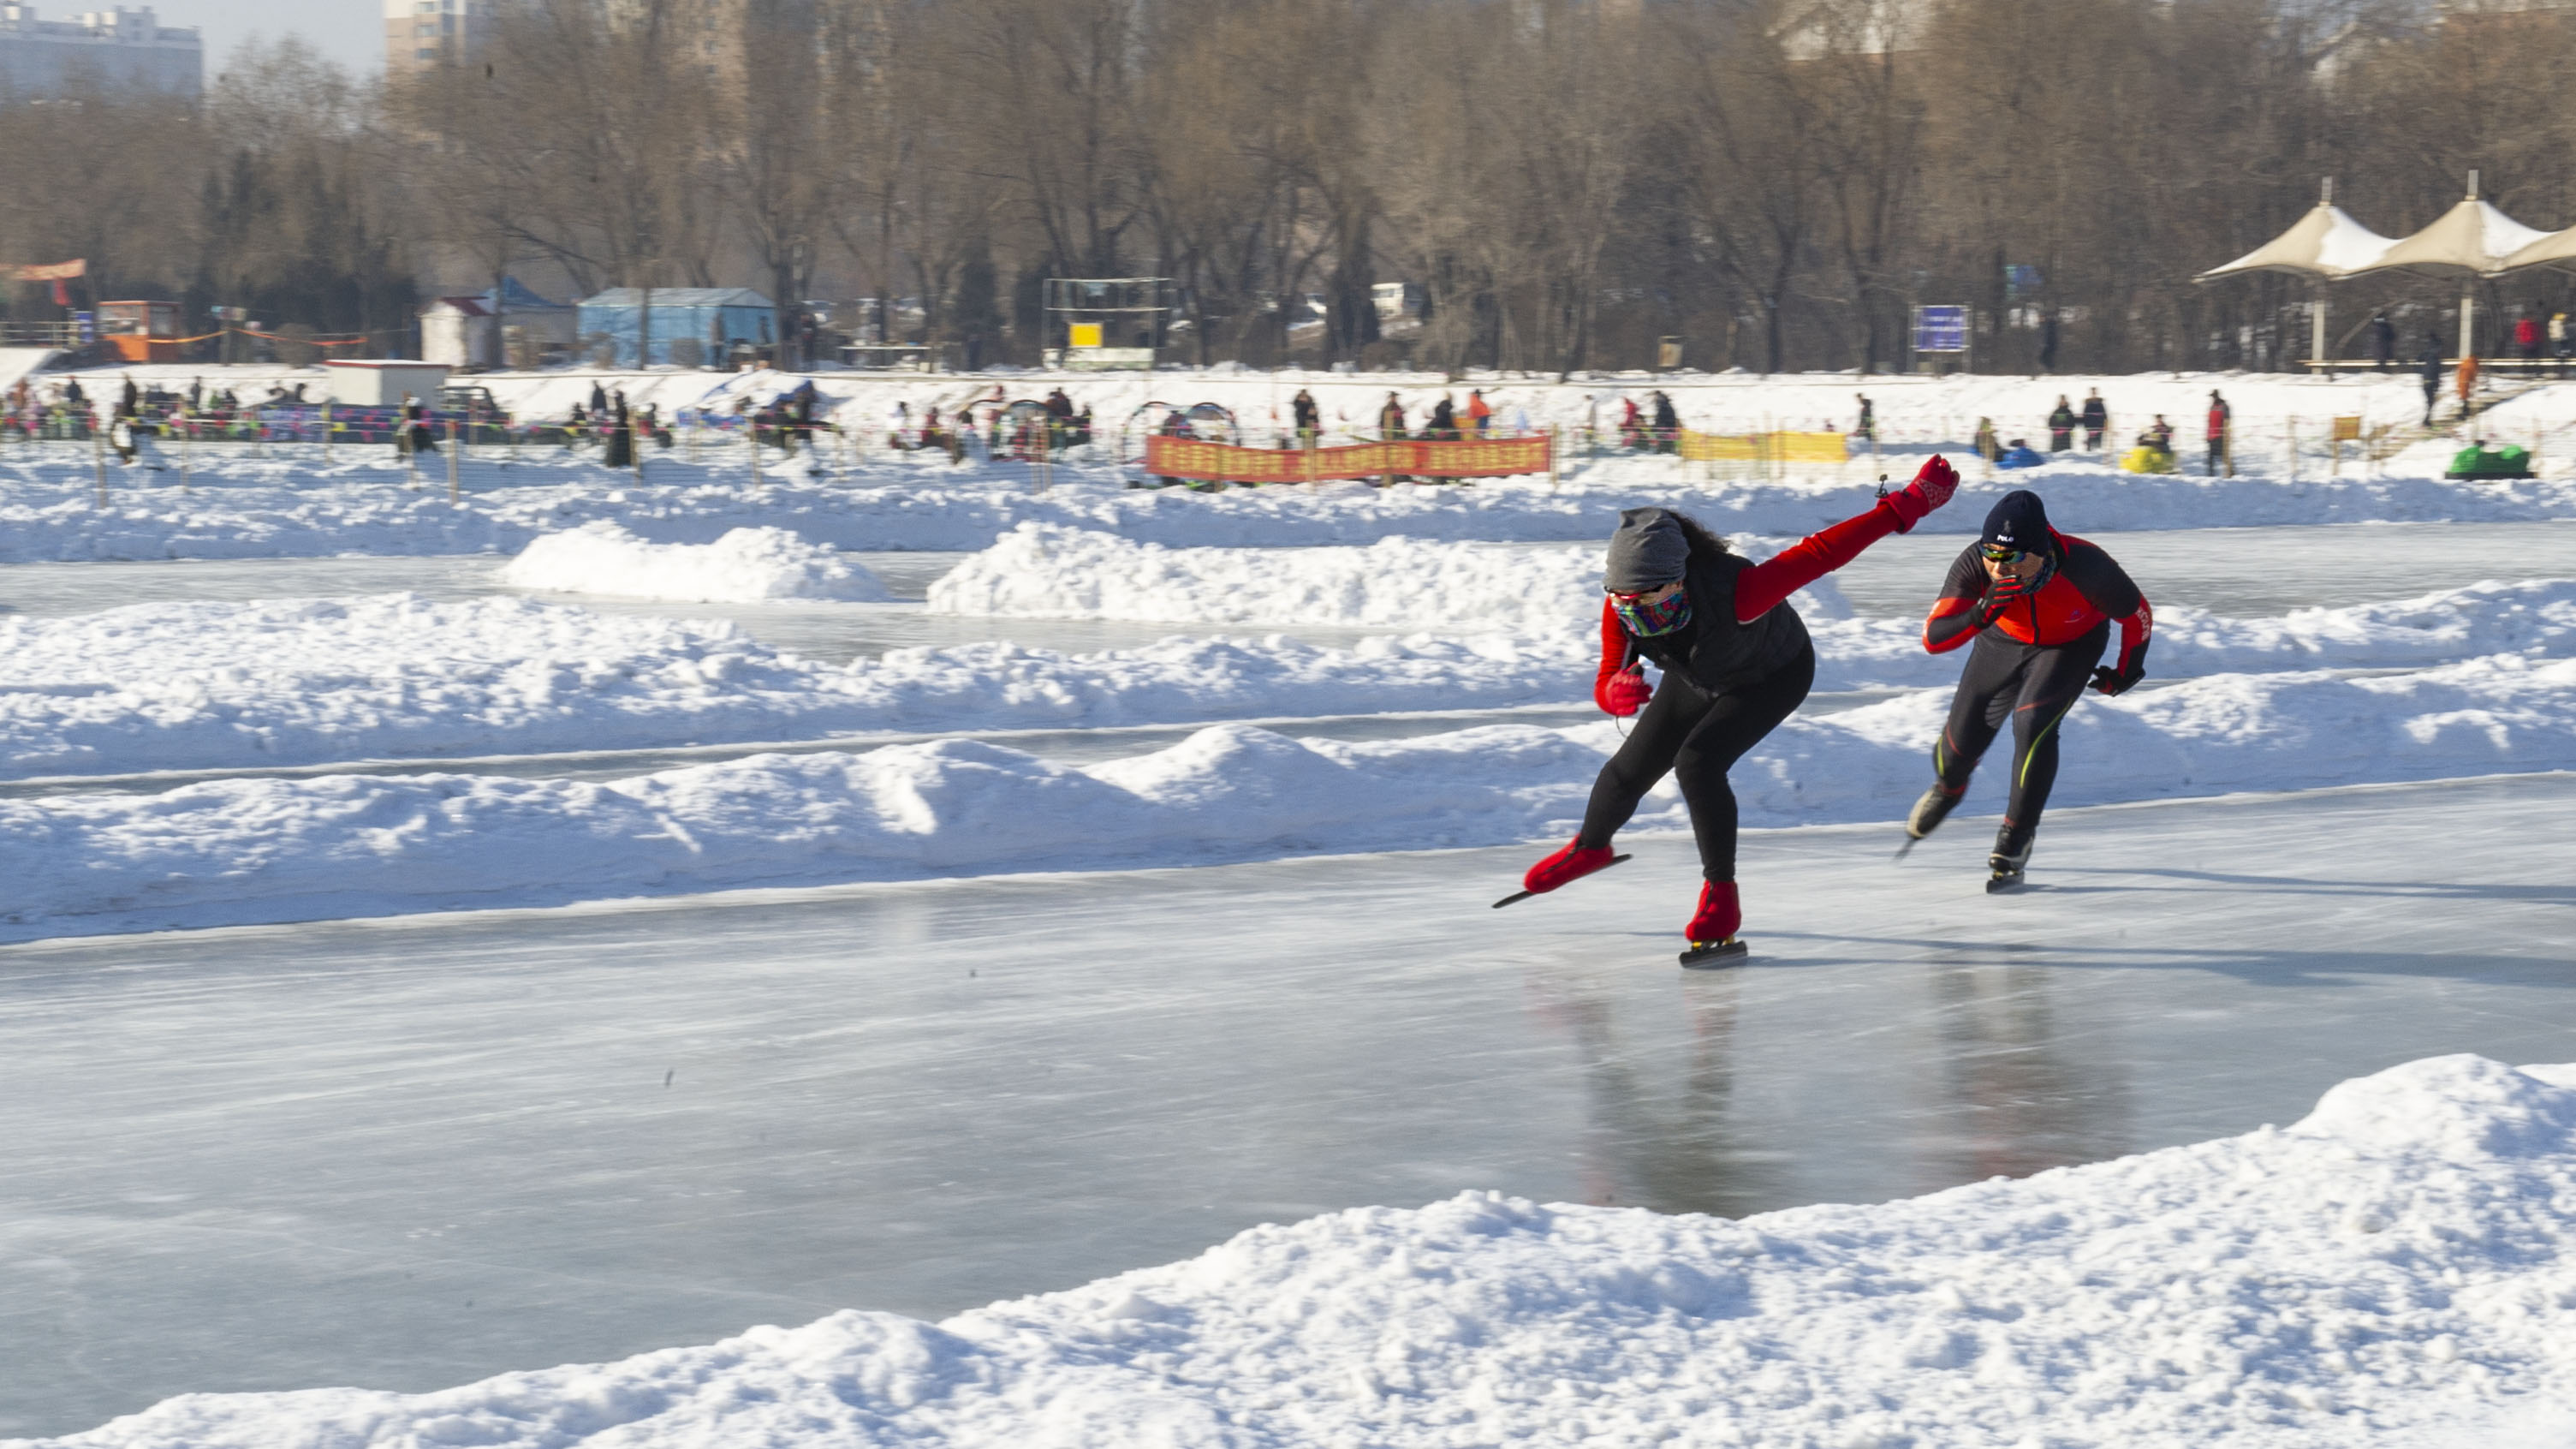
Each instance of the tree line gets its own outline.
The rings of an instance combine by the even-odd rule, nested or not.
[[[1048,276],[1172,278],[1170,354],[1184,360],[1566,370],[1652,366],[1669,338],[1691,366],[1770,370],[1901,366],[1911,308],[1933,302],[1974,307],[1979,370],[2280,366],[2304,352],[2308,283],[2270,276],[2197,287],[2194,274],[2253,249],[2313,205],[2321,176],[2363,223],[2402,236],[2455,204],[2473,167],[2488,197],[2532,226],[2576,224],[2576,13],[2366,0],[516,0],[482,55],[393,81],[357,81],[290,41],[233,56],[199,104],[102,94],[0,107],[0,261],[90,257],[98,294],[181,298],[199,323],[219,304],[318,333],[400,332],[422,297],[518,275],[579,296],[609,286],[750,285],[781,301],[841,300],[846,325],[1018,362],[1051,343],[1040,290]],[[2416,336],[2442,327],[2458,285],[2398,278],[2331,288],[2336,335],[2385,306]],[[2555,273],[2481,284],[2486,312],[2567,304]],[[1419,325],[1385,326],[1371,298],[1381,281],[1419,288]],[[42,311],[41,289],[18,288],[14,313]]]

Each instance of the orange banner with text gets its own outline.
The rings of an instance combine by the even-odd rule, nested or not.
[[[1400,475],[1420,477],[1479,477],[1548,472],[1551,439],[1544,437],[1467,441],[1396,441],[1306,450],[1239,447],[1155,434],[1147,437],[1145,471],[1155,476],[1260,483],[1291,483]]]

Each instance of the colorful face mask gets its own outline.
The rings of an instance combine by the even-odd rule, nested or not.
[[[1677,590],[1659,602],[1647,603],[1642,595],[1610,594],[1613,609],[1629,633],[1639,637],[1657,636],[1675,631],[1687,625],[1692,615],[1687,590]]]

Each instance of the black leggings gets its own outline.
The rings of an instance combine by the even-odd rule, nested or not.
[[[1623,744],[1597,776],[1577,842],[1585,848],[1603,848],[1633,814],[1643,796],[1669,772],[1675,776],[1686,801],[1707,881],[1728,883],[1734,879],[1738,821],[1737,803],[1726,776],[1733,763],[1787,718],[1807,696],[1815,674],[1815,654],[1811,643],[1779,671],[1743,687],[1712,693],[1675,674],[1666,673]]]
[[[1934,749],[1934,765],[1944,788],[1962,790],[2008,716],[2014,733],[2013,774],[2004,827],[2007,831],[2035,829],[2059,768],[2059,724],[2078,702],[2107,646],[2108,623],[2060,647],[2025,645],[1989,628],[1977,636],[1941,737]]]

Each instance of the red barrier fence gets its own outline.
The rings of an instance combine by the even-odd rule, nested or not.
[[[1203,480],[1278,483],[1370,478],[1392,475],[1445,478],[1481,477],[1550,472],[1551,439],[1545,436],[1479,441],[1396,441],[1304,450],[1249,448],[1157,435],[1147,438],[1145,471],[1153,476]]]

